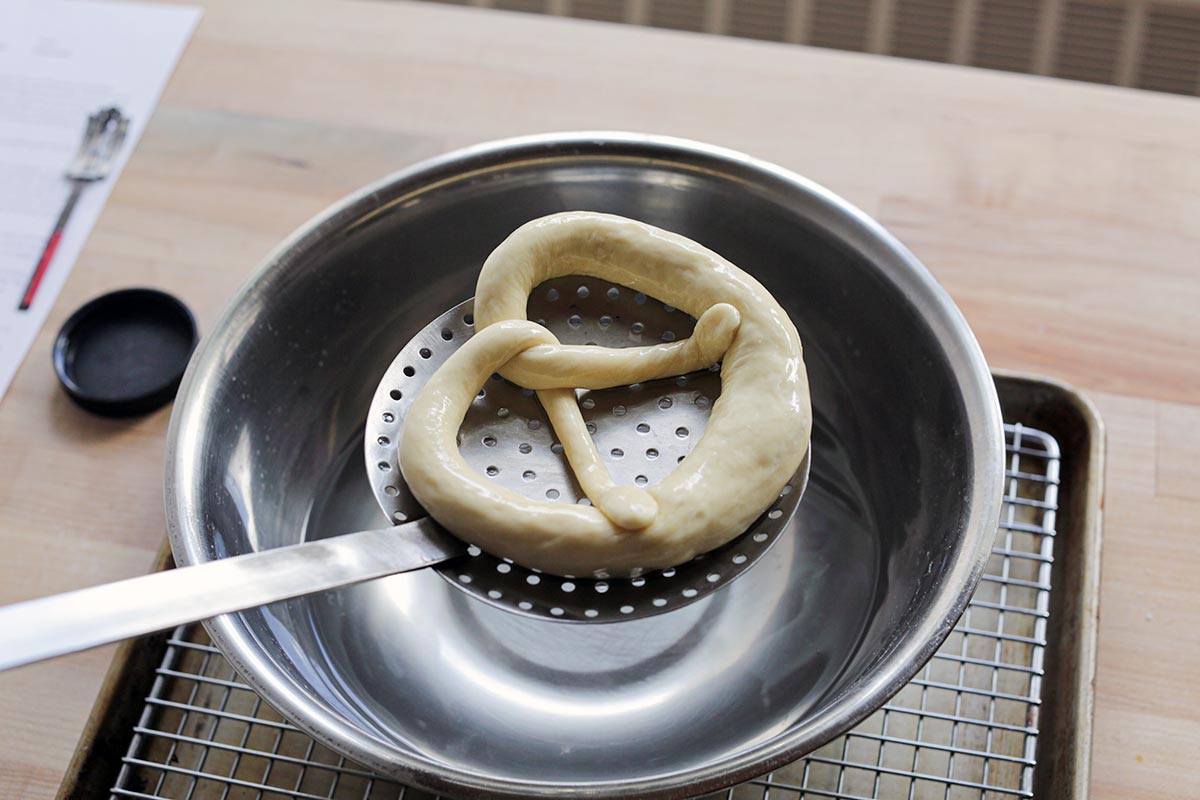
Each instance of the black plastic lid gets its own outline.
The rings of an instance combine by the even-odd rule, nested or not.
[[[87,303],[70,316],[59,332],[53,350],[54,368],[70,397],[83,408],[103,416],[120,417],[141,415],[159,408],[174,399],[189,359],[198,341],[198,330],[192,313],[179,299],[158,290],[135,288],[105,294]]]

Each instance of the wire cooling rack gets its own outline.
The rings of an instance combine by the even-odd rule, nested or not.
[[[995,547],[983,579],[970,606],[941,649],[902,691],[854,730],[791,765],[709,797],[736,800],[872,800],[879,798],[999,800],[1032,797],[1060,468],[1059,444],[1046,433],[1017,424],[1005,426],[1007,451],[1005,505]],[[168,798],[179,800],[434,800],[432,795],[377,776],[325,748],[289,724],[244,684],[197,624],[174,631],[136,726],[111,796],[115,798]]]

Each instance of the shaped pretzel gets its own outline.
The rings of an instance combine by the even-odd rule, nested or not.
[[[487,258],[478,280],[474,311],[476,332],[427,382],[407,412],[399,450],[401,470],[413,495],[441,525],[494,555],[554,574],[623,576],[682,563],[738,537],[774,500],[804,458],[811,429],[810,397],[799,337],[786,312],[756,280],[717,254],[684,237],[632,220],[599,213],[566,212],[531,221],[515,231]],[[575,388],[600,389],[652,380],[704,368],[720,360],[722,389],[703,433],[691,453],[668,477],[646,489],[615,485],[599,457],[576,401]],[[530,499],[495,484],[469,466],[459,452],[455,436],[477,392],[493,372],[537,392],[579,483],[594,505],[567,505]],[[562,345],[548,330],[524,318],[531,289],[547,280],[565,275],[592,275],[659,299],[698,318],[693,335],[686,340],[644,347],[616,349]]]

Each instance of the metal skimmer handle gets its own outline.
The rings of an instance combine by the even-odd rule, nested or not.
[[[0,607],[0,670],[227,613],[384,576],[423,568],[464,554],[466,547],[440,529],[429,517],[400,526],[352,533],[327,539],[228,558]]]

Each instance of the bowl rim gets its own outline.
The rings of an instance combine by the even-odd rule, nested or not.
[[[247,683],[283,715],[316,740],[358,762],[426,790],[464,797],[602,797],[683,798],[718,790],[792,762],[852,728],[905,686],[941,645],[961,616],[984,571],[1002,506],[1004,435],[999,403],[990,372],[976,338],[949,295],[909,250],[867,214],[823,187],[787,169],[731,149],[675,137],[615,131],[581,131],[520,136],[474,145],[415,163],[354,192],[312,218],[274,248],[229,301],[188,364],[168,428],[164,482],[164,496],[170,544],[179,565],[199,564],[217,557],[205,548],[185,490],[195,479],[196,426],[187,423],[200,412],[197,400],[231,338],[231,324],[240,307],[331,231],[364,222],[415,195],[483,171],[506,169],[535,160],[632,159],[683,166],[707,166],[711,171],[806,196],[845,228],[860,235],[860,249],[887,259],[892,268],[882,273],[917,309],[944,350],[959,383],[973,451],[969,514],[962,528],[960,551],[942,578],[928,613],[867,677],[827,703],[814,719],[723,759],[692,768],[638,778],[574,783],[519,781],[483,775],[412,754],[397,753],[387,742],[341,719],[287,678],[261,648],[238,614],[223,615],[204,622],[213,641]]]

